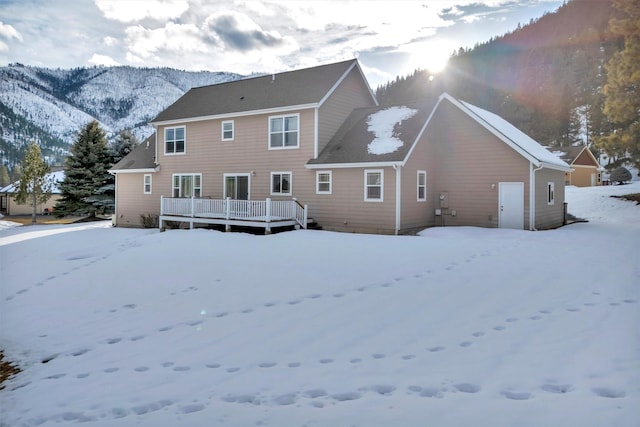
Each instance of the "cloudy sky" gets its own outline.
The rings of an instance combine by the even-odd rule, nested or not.
[[[479,0],[341,1],[166,0],[0,0],[0,66],[17,62],[27,65],[65,68],[96,65],[164,66],[189,70],[231,71],[243,74],[254,72],[276,72],[350,59],[357,57],[373,88],[400,75],[407,75],[417,68],[438,71],[451,53],[460,47],[469,47],[511,30],[558,8],[563,1],[549,0]]]

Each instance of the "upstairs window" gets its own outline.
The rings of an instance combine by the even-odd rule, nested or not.
[[[165,128],[165,154],[176,154],[185,153],[186,144],[185,135],[185,127],[183,126],[181,127],[175,127]]]
[[[332,194],[332,175],[331,171],[316,171],[316,194]]]
[[[365,178],[364,187],[364,200],[371,202],[383,202],[383,170],[365,170],[364,176]]]
[[[426,201],[426,171],[417,171],[417,201]]]
[[[292,176],[291,172],[271,172],[271,195],[291,195],[291,188]]]
[[[269,118],[269,149],[278,149],[299,148],[299,114],[294,115],[284,116],[275,116]]]
[[[230,120],[232,121],[223,121],[221,124],[221,130],[222,134],[221,137],[222,141],[233,141],[234,139],[234,121]]]
[[[548,182],[547,185],[547,197],[548,205],[554,205],[555,192],[554,189],[554,182]]]

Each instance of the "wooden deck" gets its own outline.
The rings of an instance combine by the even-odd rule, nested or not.
[[[164,232],[166,221],[187,222],[192,230],[196,224],[210,224],[223,225],[228,232],[232,226],[256,227],[265,229],[265,234],[269,234],[272,228],[292,226],[299,228],[307,228],[308,218],[308,208],[298,203],[295,199],[282,201],[262,200],[238,200],[229,198],[224,199],[190,198],[171,198],[161,197],[161,212],[159,218],[159,229]]]

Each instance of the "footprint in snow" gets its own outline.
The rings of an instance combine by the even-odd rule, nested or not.
[[[623,302],[629,304],[635,303],[638,302],[634,299],[626,299],[624,300],[623,301]]]
[[[542,384],[541,389],[547,392],[557,394],[562,394],[567,393],[573,390],[573,386],[570,384]]]
[[[307,390],[302,393],[303,397],[312,398],[312,399],[327,396],[327,392],[323,389],[310,389],[312,390]]]
[[[324,364],[330,364],[334,362],[334,359],[328,358],[324,358],[319,360],[319,363]]]
[[[177,366],[173,368],[173,371],[180,372],[185,372],[190,370],[190,367],[188,366]]]
[[[370,386],[370,390],[381,395],[389,396],[390,395],[396,390],[396,387],[389,385],[376,385],[371,387]]]
[[[419,394],[421,397],[436,398],[441,398],[442,396],[442,392],[439,388],[435,387],[425,387],[420,390]]]
[[[134,371],[139,372],[145,372],[149,370],[149,368],[145,366],[141,366],[134,368]]]
[[[114,373],[120,370],[116,367],[110,367],[112,368],[107,368],[103,370],[103,372],[108,373]]]
[[[111,338],[106,340],[107,344],[115,344],[120,342],[121,340],[122,342],[122,338],[116,337],[118,338]]]
[[[538,315],[532,315],[534,316],[530,316],[529,319],[534,320],[538,320],[542,319],[542,316]]]
[[[166,327],[162,327],[157,330],[160,332],[165,332],[170,330],[174,327],[170,326],[164,326]]]
[[[466,348],[471,346],[473,344],[469,341],[464,341],[460,343],[460,347]]]
[[[221,364],[217,363],[210,363],[212,364],[207,364],[205,365],[207,368],[216,369],[221,367]]]
[[[86,348],[85,349],[81,349],[73,352],[71,354],[72,356],[77,357],[85,354],[91,350]]]
[[[291,368],[296,368],[301,366],[301,363],[299,362],[291,362],[286,365]]]
[[[485,335],[485,333],[481,331],[476,331],[478,332],[475,332],[471,335],[473,336],[477,338],[477,337],[481,337]]]
[[[164,362],[163,364],[162,362],[162,367],[170,367],[174,366],[174,363],[172,362]]]
[[[526,392],[521,392],[506,390],[504,390],[500,393],[503,395],[508,399],[515,400],[527,400],[531,398],[532,397],[530,393]]]
[[[518,319],[514,317],[510,317],[505,320],[506,322],[511,323],[516,322]]]
[[[610,398],[621,398],[626,396],[626,393],[622,390],[604,387],[597,387],[599,388],[594,388],[592,391],[597,395],[601,397]]]
[[[434,346],[436,347],[432,347],[428,348],[428,351],[433,352],[439,352],[444,350],[446,348],[443,346]]]
[[[278,364],[275,362],[262,362],[264,363],[260,363],[258,366],[262,368],[270,368],[275,366]]]
[[[143,335],[140,335],[136,336],[132,337],[131,336],[130,341],[135,341],[133,342],[138,341],[143,339],[146,337]]]
[[[492,328],[495,330],[498,331],[503,331],[507,328],[506,327],[501,325],[498,325]]]
[[[407,355],[403,355],[401,358],[404,360],[410,360],[415,358],[417,356],[413,354],[409,354]]]
[[[358,392],[346,392],[344,393],[340,393],[332,394],[331,397],[335,400],[340,402],[347,401],[356,400],[361,398],[362,394]]]
[[[475,393],[479,392],[481,388],[478,385],[470,383],[458,383],[460,384],[453,385],[454,389],[461,392],[468,393]]]

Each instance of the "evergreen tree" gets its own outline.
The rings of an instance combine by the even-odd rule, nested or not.
[[[607,72],[607,80],[603,90],[605,98],[604,111],[608,119],[612,122],[614,129],[609,135],[599,138],[598,145],[611,157],[615,157],[630,161],[640,168],[640,4],[635,0],[615,0],[615,6],[622,14],[610,21],[611,31],[624,38],[624,49],[614,54],[605,67]]]
[[[97,121],[93,120],[80,131],[76,140],[71,147],[71,154],[66,158],[64,167],[65,173],[65,180],[60,183],[61,197],[57,203],[54,210],[57,216],[74,215],[87,215],[91,217],[113,213],[115,201],[114,178],[108,171],[112,164],[105,134]]]
[[[53,186],[52,182],[47,180],[47,175],[51,169],[42,157],[40,148],[35,142],[31,142],[28,146],[21,164],[22,174],[15,197],[16,202],[23,204],[29,202],[32,207],[32,223],[36,224],[37,207],[39,203],[45,203],[51,196]]]
[[[0,168],[0,188],[2,188],[10,184],[11,182],[9,173],[8,169],[6,165],[1,165]]]
[[[136,136],[131,133],[130,129],[126,129],[121,131],[114,141],[111,147],[112,163],[114,164],[118,162],[132,151],[140,142],[136,137]]]

